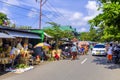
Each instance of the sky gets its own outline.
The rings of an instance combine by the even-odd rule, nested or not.
[[[63,26],[69,25],[76,29],[79,32],[85,32],[89,31],[90,25],[88,24],[88,20],[92,19],[102,11],[97,11],[98,7],[96,0],[47,0],[42,7],[42,28],[50,26],[47,22],[54,22]],[[40,0],[0,0],[0,12],[6,13],[9,19],[10,19],[12,23],[14,23],[19,26],[23,25],[32,26],[33,29],[38,29],[39,27],[39,16],[40,10],[39,12],[40,6]],[[44,3],[45,0],[43,0]]]

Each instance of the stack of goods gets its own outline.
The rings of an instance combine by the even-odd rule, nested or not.
[[[6,58],[4,53],[1,53],[0,56],[0,64],[8,64],[10,62],[10,58],[6,57],[8,58]]]
[[[24,64],[28,65],[29,64],[29,60],[31,56],[28,52],[29,51],[26,51],[22,50],[20,54],[20,64]]]

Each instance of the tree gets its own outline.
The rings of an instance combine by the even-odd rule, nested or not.
[[[91,27],[90,26],[90,31],[88,32],[82,32],[80,35],[80,39],[84,41],[99,41],[100,40],[100,36],[98,34],[97,30],[95,28]]]
[[[113,2],[120,2],[120,0],[96,0],[99,1],[102,3]]]
[[[17,28],[22,29],[31,29],[31,26],[20,26]]]
[[[81,32],[80,35],[80,39],[81,41],[85,41],[89,40],[88,35],[90,33],[86,32]]]
[[[70,31],[65,30],[65,31],[60,29],[60,25],[57,25],[59,24],[52,22],[50,22],[48,23],[52,25],[52,28],[50,28],[44,29],[44,31],[54,37],[54,41],[55,40],[57,45],[56,48],[58,48],[59,44],[58,44],[60,40],[60,39],[65,38],[73,38],[72,32]]]
[[[8,19],[6,14],[0,12],[0,25],[3,26],[8,26],[6,25],[10,24],[9,19]]]
[[[11,28],[16,28],[16,24],[11,24]]]
[[[95,17],[95,18],[89,21],[90,25],[93,26],[100,27],[98,28],[102,30],[101,31],[103,34],[101,38],[105,40],[111,41],[110,40],[110,39],[113,40],[119,40],[120,39],[119,35],[120,37],[119,31],[120,33],[120,22],[119,24],[120,20],[120,0],[97,0],[101,2],[102,6],[100,6],[99,10],[100,8],[103,12]],[[113,31],[114,30],[116,31]],[[112,31],[114,32],[111,32]]]

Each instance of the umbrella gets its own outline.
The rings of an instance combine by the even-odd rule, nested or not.
[[[43,42],[45,43],[38,43],[38,44],[34,46],[34,48],[39,47],[51,47],[50,44]]]

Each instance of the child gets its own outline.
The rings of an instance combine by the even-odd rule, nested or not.
[[[54,59],[55,58],[56,60],[60,60],[58,59],[60,58],[56,52],[55,53]]]

